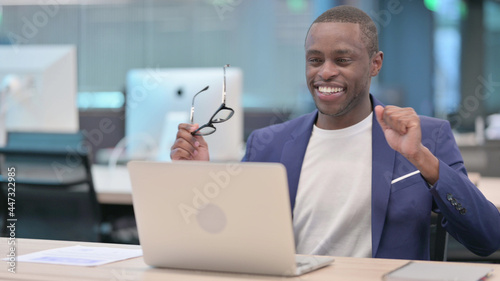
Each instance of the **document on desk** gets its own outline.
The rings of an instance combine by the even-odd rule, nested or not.
[[[477,281],[486,280],[493,270],[492,268],[480,266],[464,264],[456,264],[440,262],[436,263],[422,262],[409,262],[403,266],[384,275],[382,280],[389,281],[441,281],[445,280],[462,281]]]
[[[17,262],[24,262],[45,263],[66,265],[85,266],[96,266],[137,257],[142,256],[142,249],[129,249],[105,247],[90,247],[77,245],[68,247],[58,248],[22,255],[17,257]]]

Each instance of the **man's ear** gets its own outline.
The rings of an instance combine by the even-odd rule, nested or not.
[[[382,67],[383,61],[383,55],[384,55],[382,51],[379,51],[373,55],[371,59],[371,66],[370,73],[371,77],[377,76],[379,72]]]

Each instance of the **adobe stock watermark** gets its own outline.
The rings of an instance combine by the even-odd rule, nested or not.
[[[369,15],[373,20],[376,26],[379,33],[382,27],[386,27],[390,24],[393,15],[397,15],[401,13],[403,11],[404,7],[400,0],[389,0],[386,5],[386,9],[383,9],[377,12],[377,11],[372,10],[368,13]],[[411,2],[413,0],[406,0],[407,2]]]
[[[246,156],[247,156],[251,159],[252,155],[257,152],[261,151],[267,147],[267,145],[271,143],[274,139],[276,134],[282,131],[284,128],[281,124],[289,119],[288,117],[287,108],[284,106],[280,107],[276,107],[272,110],[274,115],[269,121],[268,126],[269,130],[264,130],[253,133],[254,136],[252,141],[251,150],[246,152]]]
[[[67,1],[57,0],[40,0],[38,5],[40,9],[31,15],[31,17],[22,17],[21,19],[22,23],[21,34],[19,34],[12,32],[8,32],[7,36],[15,51],[18,52],[17,45],[29,43],[30,40],[36,37],[40,30],[46,26],[52,18],[53,18],[58,14],[60,9],[60,5]]]
[[[152,91],[158,89],[164,81],[165,77],[160,74],[161,69],[157,65],[156,68],[146,68],[147,75],[143,76],[140,84],[136,85],[131,89],[128,90],[127,94],[128,96],[126,104],[126,109],[134,109],[138,107],[140,103],[147,99],[150,95]],[[125,117],[125,115],[122,115],[122,121]]]
[[[124,121],[126,117],[137,108],[146,100],[150,97],[152,93],[160,87],[165,80],[167,75],[161,73],[159,66],[156,66],[156,68],[148,67],[144,70],[147,74],[139,76],[140,82],[127,89],[125,109],[118,118]],[[159,149],[158,141],[148,133],[137,133],[133,135],[129,134],[117,143],[111,157],[115,156],[118,158],[120,153],[119,150],[123,150],[131,143],[139,143],[142,145],[147,145],[152,152]],[[121,108],[117,108],[113,111],[121,111]]]
[[[99,127],[91,130],[83,130],[82,133],[86,138],[82,141],[78,147],[72,147],[68,145],[65,149],[67,153],[63,162],[53,161],[51,166],[58,180],[62,182],[65,174],[71,174],[82,165],[83,157],[85,155],[91,154],[92,150],[92,145],[97,146],[101,144],[104,140],[106,134],[111,134],[116,128],[116,127],[109,118],[102,118],[99,123]]]
[[[101,144],[104,140],[106,135],[108,135],[114,132],[116,128],[116,126],[110,118],[102,118],[99,122],[98,127],[90,130],[83,130],[82,133],[85,137],[85,139],[82,143],[82,146],[86,148],[89,153],[92,151],[92,145],[97,146]]]
[[[64,174],[71,174],[82,165],[83,161],[83,156],[87,154],[86,150],[80,152],[76,149],[68,146],[66,149],[68,153],[66,155],[64,159],[64,163],[59,162],[54,160],[51,164],[51,167],[53,170],[56,177],[59,182],[64,182]]]
[[[16,227],[17,219],[15,210],[16,208],[16,168],[12,166],[7,168],[7,186],[6,203],[7,209],[5,213],[5,224],[9,234],[7,235],[8,239],[7,241],[8,245],[8,252],[7,256],[8,270],[11,273],[16,273],[17,257],[16,231]]]
[[[233,12],[237,6],[242,5],[240,4],[244,1],[242,0],[212,0],[212,4],[220,20],[223,21],[225,18],[225,14],[229,12]]]
[[[486,79],[481,75],[477,77],[478,84],[476,86],[473,95],[470,95],[465,98],[460,105],[456,115],[451,117],[449,121],[452,124],[453,128],[459,127],[462,123],[464,119],[472,117],[472,115],[479,107],[481,103],[492,96],[496,92],[498,87],[500,87],[500,81],[497,82],[493,80],[493,76],[491,73]]]
[[[119,270],[113,269],[111,271],[112,279],[111,277],[110,281],[126,281],[141,280],[141,274],[138,272],[125,271],[124,269]]]
[[[196,219],[201,228],[210,233],[217,233],[225,229],[226,219],[224,212],[216,205],[212,203],[215,198],[229,186],[232,177],[239,175],[242,172],[241,163],[227,163],[224,170],[220,170],[216,172],[210,170],[209,175],[211,181],[200,187],[196,187],[192,189],[193,195],[191,202],[186,202],[178,204],[178,208],[186,224],[190,224],[194,218]]]

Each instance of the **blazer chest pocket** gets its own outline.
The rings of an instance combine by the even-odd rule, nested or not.
[[[410,176],[404,179],[400,180],[396,182],[391,185],[391,193],[394,193],[399,191],[417,184],[421,184],[425,182],[420,173],[416,173],[416,174]]]

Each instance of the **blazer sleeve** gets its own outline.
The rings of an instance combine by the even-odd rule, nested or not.
[[[443,214],[442,226],[456,239],[471,251],[477,255],[486,256],[491,254],[500,248],[500,214],[496,206],[487,200],[480,191],[468,178],[464,163],[448,122],[443,122],[441,126],[435,127],[431,133],[434,137],[435,141],[434,146],[430,149],[439,160],[439,179],[430,190],[433,196],[439,212]]]
[[[253,151],[253,145],[254,133],[251,133],[247,140],[246,145],[246,150],[244,155],[241,161],[244,162],[249,162],[252,160],[251,157],[251,151]]]

